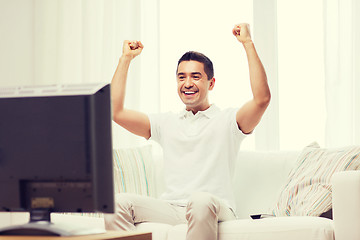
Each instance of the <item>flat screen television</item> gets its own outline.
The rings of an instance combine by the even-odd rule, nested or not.
[[[114,200],[112,154],[112,144],[110,90],[110,84],[81,84],[79,85],[60,85],[0,88],[0,211],[12,212],[17,211],[25,211],[30,212],[30,219],[29,224],[13,227],[4,228],[0,233],[4,235],[77,235],[100,232],[104,230],[86,229],[72,225],[66,226],[58,226],[50,221],[51,212],[97,212],[112,213],[114,209]]]

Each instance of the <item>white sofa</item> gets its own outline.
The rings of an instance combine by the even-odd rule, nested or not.
[[[333,209],[334,221],[327,218],[306,216],[298,217],[275,217],[253,220],[249,216],[250,214],[269,213],[275,203],[280,190],[285,183],[288,175],[294,164],[300,152],[290,152],[281,151],[277,152],[241,152],[239,156],[234,179],[235,192],[237,204],[237,220],[219,223],[219,240],[272,240],[334,240],[336,235],[336,240],[360,240],[360,171],[345,172],[335,174],[333,178]],[[147,222],[136,225],[139,231],[152,231],[154,240],[184,240],[186,235],[186,224],[172,226],[168,224]],[[53,214],[51,219],[55,222],[80,222],[89,226],[104,228],[104,223],[102,218]],[[27,221],[28,215],[23,213],[0,213],[0,227],[15,224],[20,224]],[[155,158],[156,191],[158,195],[163,190],[162,173],[162,161],[159,157]]]

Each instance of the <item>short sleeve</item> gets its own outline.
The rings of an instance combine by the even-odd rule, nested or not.
[[[236,120],[236,116],[238,109],[234,108],[229,108],[231,109],[228,109],[229,118],[228,118],[230,122],[230,128],[232,133],[236,136],[240,138],[243,138],[250,134],[247,134],[243,133],[241,129],[239,128]]]
[[[161,142],[161,123],[163,118],[163,114],[159,113],[157,114],[149,114],[148,116],[150,121],[151,135],[149,139],[149,140],[153,140],[159,143]]]
[[[168,113],[160,113],[150,114],[148,115],[150,122],[150,127],[151,135],[149,139],[149,140],[153,140],[161,145],[164,137],[164,132],[169,125],[168,123],[172,121],[173,120],[171,117],[173,114],[170,112],[166,112]]]

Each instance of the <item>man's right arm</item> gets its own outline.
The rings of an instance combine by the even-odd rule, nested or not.
[[[149,139],[151,135],[150,126],[150,121],[147,115],[143,113],[131,110],[125,109],[124,106],[124,101],[125,97],[127,76],[129,68],[131,62],[136,56],[140,54],[143,48],[142,43],[138,41],[136,42],[124,41],[123,48],[123,53],[119,60],[119,62],[111,83],[111,95],[113,118],[114,121],[129,131],[139,136]]]

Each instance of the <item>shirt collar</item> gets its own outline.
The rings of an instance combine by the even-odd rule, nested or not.
[[[211,104],[209,108],[203,111],[198,111],[195,115],[203,115],[210,119],[211,118],[213,118],[220,110],[215,104]],[[185,108],[179,115],[180,118],[187,118],[193,116],[194,116],[194,113],[193,115],[192,111],[187,111]]]

